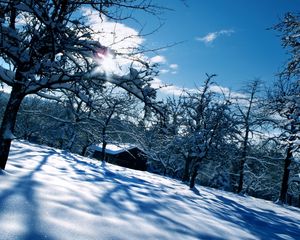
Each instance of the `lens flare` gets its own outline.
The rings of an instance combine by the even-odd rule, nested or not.
[[[118,69],[116,61],[115,56],[108,48],[104,48],[98,50],[95,56],[95,59],[98,65],[97,71],[104,72],[107,74],[111,74],[117,71]]]

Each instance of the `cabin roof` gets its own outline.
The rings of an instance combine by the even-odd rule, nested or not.
[[[115,155],[119,154],[123,152],[126,152],[132,149],[136,148],[136,146],[128,144],[107,144],[106,146],[105,153],[113,155]],[[90,149],[97,151],[102,151],[102,144],[95,144],[90,147]]]

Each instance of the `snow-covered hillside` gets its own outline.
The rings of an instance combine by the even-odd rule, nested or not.
[[[300,209],[279,206],[267,201],[232,194],[207,188],[199,187],[200,192],[193,192],[178,181],[145,172],[130,170],[108,164],[103,164],[62,151],[40,146],[15,141],[13,145],[6,171],[0,174],[0,239],[32,240],[37,239],[81,240],[97,239],[102,240],[167,239],[177,240],[205,239],[300,239]]]

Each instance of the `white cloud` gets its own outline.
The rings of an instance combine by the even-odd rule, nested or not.
[[[167,69],[161,69],[159,72],[159,73],[164,74],[169,72],[171,70]]]
[[[122,75],[127,73],[130,66],[138,68],[142,67],[141,63],[137,61],[133,63],[132,56],[130,60],[126,55],[131,55],[137,51],[146,40],[138,35],[140,35],[138,31],[121,23],[111,22],[104,16],[100,16],[96,11],[86,8],[85,7],[82,11],[92,29],[96,32],[94,39],[100,42],[104,46],[110,49],[107,51],[98,51],[96,60],[99,66],[95,72],[104,72],[109,75],[109,74],[113,73]],[[167,59],[162,55],[157,55],[151,58],[142,53],[133,56],[135,57],[152,63],[165,64],[163,69],[159,70],[161,74],[171,73],[172,74],[177,74],[178,64],[167,64]]]
[[[102,45],[110,49],[104,55],[101,51],[98,59],[96,59],[99,65],[98,69],[96,71],[104,72],[108,74],[114,73],[122,75],[126,73],[131,65],[138,68],[142,66],[139,62],[133,62],[133,60],[125,56],[133,56],[143,60],[148,59],[144,54],[134,54],[140,47],[144,43],[145,39],[141,37],[138,31],[121,23],[113,22],[108,20],[105,16],[100,16],[96,11],[86,8],[82,9],[83,14],[86,18],[86,20],[90,26],[96,34],[94,34],[94,40],[99,41],[101,45]]]
[[[164,56],[158,55],[153,57],[149,60],[153,63],[166,63],[166,58]]]
[[[185,95],[185,94],[183,90],[185,89],[177,86],[171,85],[172,86],[168,86],[160,89],[161,92],[167,95],[172,95],[176,96]]]
[[[153,88],[157,88],[162,94],[175,96],[186,95],[187,91],[189,93],[195,93],[200,92],[202,88],[200,87],[196,88],[187,88],[174,85],[167,85],[160,80],[162,79],[156,78],[150,83]],[[247,97],[246,95],[241,93],[232,91],[229,88],[221,86],[213,85],[210,87],[210,91],[214,93],[223,95],[233,100],[238,99],[239,99],[240,102],[243,98]]]
[[[93,10],[85,8],[82,13],[87,17],[88,23],[95,32],[97,32],[97,40],[103,45],[115,51],[123,53],[127,53],[139,47],[145,40],[145,39],[141,37],[138,31],[121,23],[114,22],[110,21],[104,16],[99,17],[99,13]]]
[[[196,40],[198,41],[205,42],[203,43],[209,44],[216,40],[219,37],[224,35],[229,36],[234,33],[234,30],[230,29],[226,30],[223,30],[215,32],[208,33],[208,34],[202,37],[197,37]]]
[[[178,69],[179,65],[178,67],[178,64],[170,64],[169,67],[174,70]]]
[[[159,88],[165,84],[161,81],[162,80],[158,78],[154,78],[151,82],[151,87],[155,88]]]
[[[155,79],[151,82],[151,86],[158,89],[159,87],[159,90],[162,94],[178,96],[182,95],[185,88],[179,87],[180,86],[171,85],[167,85],[160,80],[162,79],[157,78],[153,78]]]
[[[201,38],[197,38],[198,41],[202,41],[206,43],[209,43],[214,41],[217,37],[217,33],[215,32],[211,33],[210,33],[205,36]]]
[[[245,98],[245,95],[241,93],[237,92],[235,92],[226,87],[216,85],[212,85],[211,87],[210,85],[210,90],[215,93],[221,94],[227,96],[225,97],[230,97],[232,99],[236,99]]]
[[[177,74],[177,70],[179,66],[177,65],[179,64],[171,64],[169,65],[165,68],[160,70],[160,74],[167,74],[165,73]]]

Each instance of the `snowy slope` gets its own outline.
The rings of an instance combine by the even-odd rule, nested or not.
[[[269,202],[248,197],[243,197],[212,189],[201,187],[199,193],[192,192],[187,187],[178,181],[145,172],[130,170],[108,164],[102,165],[98,162],[62,151],[40,146],[15,141],[10,157],[6,171],[0,175],[0,239],[30,240],[34,239],[81,240],[97,239],[102,240],[146,239],[173,240],[210,239],[300,239],[300,209],[294,208],[282,207]]]

